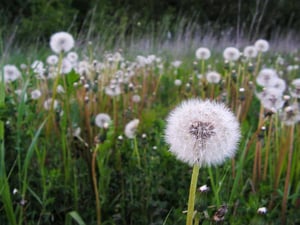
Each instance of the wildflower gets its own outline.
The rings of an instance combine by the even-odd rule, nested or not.
[[[102,128],[108,128],[108,127],[111,122],[111,118],[108,114],[104,113],[100,113],[96,115],[95,119],[95,123],[97,127]]]
[[[70,61],[66,58],[64,58],[62,62],[61,69],[61,74],[67,74],[71,72],[73,68],[73,67]]]
[[[75,52],[70,52],[67,54],[67,59],[72,63],[70,64],[75,65],[77,62],[78,58],[78,54]]]
[[[44,64],[43,62],[39,60],[35,60],[31,65],[31,69],[32,68],[34,73],[38,74],[42,77],[44,76],[45,68],[44,69]]]
[[[286,83],[283,79],[279,78],[273,78],[275,79],[271,79],[267,87],[270,88],[268,87],[274,88],[281,92],[282,94],[285,91],[286,87]]]
[[[283,111],[280,113],[280,117],[282,121],[285,125],[290,126],[300,121],[300,115],[299,106],[296,102],[295,104],[285,107]]]
[[[296,78],[298,79],[294,79],[291,83],[290,90],[289,88],[291,96],[296,98],[300,98],[300,78]]]
[[[180,79],[176,79],[174,82],[175,86],[181,86],[182,82]]]
[[[179,159],[191,165],[197,164],[201,166],[207,166],[221,164],[226,158],[234,156],[240,135],[239,123],[231,111],[222,103],[212,102],[208,100],[204,101],[197,99],[192,99],[183,102],[170,113],[167,119],[167,124],[165,132],[165,140],[170,146],[170,151]]]
[[[54,99],[54,101],[52,98],[48,98],[47,101],[46,99],[43,105],[45,110],[50,110],[53,104],[53,109],[56,109],[58,106],[58,101]]]
[[[257,97],[260,99],[261,103],[264,107],[265,108],[273,112],[276,112],[283,107],[284,103],[284,102],[281,91],[276,89],[277,88],[265,88],[263,91],[263,92],[257,94]]]
[[[127,124],[125,127],[125,128],[124,132],[126,137],[132,139],[135,137],[136,132],[139,122],[139,120],[138,119],[134,119],[132,120],[128,123]]]
[[[74,40],[71,34],[70,34],[66,32],[58,32],[54,34],[53,34],[50,39],[50,46],[53,52],[58,53],[58,54],[62,52],[67,52],[73,48],[74,46]]]
[[[238,60],[240,56],[240,52],[237,48],[233,47],[227,47],[223,52],[223,56],[225,60],[232,61],[236,61]]]
[[[106,87],[105,88],[105,93],[110,96],[112,97],[117,96],[121,94],[121,89],[119,85],[110,85]]]
[[[251,58],[255,58],[256,57],[258,52],[256,48],[254,47],[256,46],[248,46],[244,48],[243,54],[247,59]]]
[[[206,74],[206,78],[209,84],[210,83],[219,83],[219,82],[221,79],[221,75],[217,72],[213,71],[211,71]]]
[[[206,60],[210,58],[211,54],[210,50],[207,48],[201,47],[197,49],[195,54],[197,59],[204,60]]]
[[[176,60],[171,63],[171,64],[174,68],[178,68],[182,63],[180,60]]]
[[[260,39],[256,41],[254,45],[258,52],[267,52],[269,49],[269,44],[266,40]]]
[[[141,101],[141,97],[138,95],[133,95],[132,97],[132,101],[136,103],[140,102]]]
[[[4,68],[4,81],[5,83],[12,82],[16,80],[20,77],[21,77],[21,73],[18,68],[14,65],[5,65]]]
[[[57,64],[59,59],[58,60],[58,56],[56,55],[51,55],[47,57],[46,61],[48,65],[52,65],[53,66]]]
[[[275,78],[278,78],[278,76],[275,70],[273,69],[267,68],[265,68],[261,70],[258,75],[256,79],[257,84],[259,84],[261,86],[265,87],[269,85],[270,85],[271,80]]]
[[[267,208],[265,207],[260,207],[259,209],[258,207],[257,213],[260,214],[266,214],[267,212]]]
[[[40,98],[42,94],[40,90],[36,89],[37,90],[33,90],[31,93],[31,98],[35,100],[39,99]]]

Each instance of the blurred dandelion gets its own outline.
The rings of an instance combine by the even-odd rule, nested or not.
[[[126,127],[125,125],[125,129],[124,132],[126,137],[130,139],[131,139],[135,138],[136,132],[139,122],[139,120],[138,119],[134,119],[127,123]]]
[[[109,125],[111,121],[111,117],[108,114],[104,113],[100,113],[96,115],[95,120],[95,125],[100,128],[107,128]]]
[[[267,52],[269,49],[269,42],[263,39],[260,39],[256,41],[254,45],[258,52]]]
[[[223,54],[224,59],[228,61],[237,61],[240,57],[240,52],[237,48],[233,47],[228,47],[224,49]]]
[[[53,52],[59,54],[62,52],[67,52],[73,48],[74,46],[74,40],[72,35],[66,32],[58,32],[54,34],[53,34],[50,39],[50,46]]]
[[[210,50],[207,48],[202,47],[197,49],[195,54],[197,59],[204,60],[206,60],[210,58],[211,54]]]
[[[14,65],[5,65],[3,69],[4,71],[4,82],[7,83],[12,82],[16,80],[20,77],[21,77],[21,73],[18,68]]]

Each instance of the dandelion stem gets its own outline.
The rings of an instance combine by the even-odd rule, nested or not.
[[[186,225],[191,225],[193,224],[194,206],[195,202],[195,198],[197,183],[200,167],[201,166],[195,165],[193,167],[192,177],[191,180],[189,193],[188,208],[187,216]]]
[[[282,219],[281,224],[286,224],[286,217],[287,205],[289,190],[290,179],[292,162],[293,149],[294,131],[294,126],[295,125],[291,126],[290,130],[289,139],[290,137],[289,144],[288,161],[285,182],[283,198],[282,203],[282,209],[281,211],[282,215]]]
[[[97,183],[96,172],[95,168],[96,170],[95,162],[96,164],[97,153],[99,149],[99,145],[98,143],[93,153],[92,160],[92,174],[93,184],[95,196],[96,205],[97,221],[97,225],[100,225],[101,223],[101,208],[99,198],[99,193]]]

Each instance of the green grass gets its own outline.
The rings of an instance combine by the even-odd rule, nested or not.
[[[1,82],[0,95],[1,122],[0,127],[1,152],[0,157],[0,221],[4,224],[132,224],[183,224],[187,215],[181,212],[186,210],[192,169],[175,158],[169,151],[164,139],[165,119],[171,109],[184,99],[195,97],[210,98],[225,102],[237,116],[241,123],[242,137],[236,157],[220,166],[201,170],[197,181],[198,187],[207,184],[211,190],[205,193],[197,192],[195,202],[196,218],[203,224],[214,224],[213,215],[224,203],[228,208],[223,224],[290,224],[298,222],[299,200],[299,180],[300,168],[297,161],[299,157],[299,122],[292,129],[283,123],[278,112],[269,117],[262,117],[261,103],[256,97],[255,70],[250,70],[246,59],[227,65],[222,58],[222,45],[226,46],[226,41],[215,47],[211,46],[212,57],[203,63],[196,60],[194,53],[197,48],[201,46],[201,41],[182,39],[179,35],[171,40],[160,41],[157,37],[141,38],[139,42],[134,41],[114,43],[114,47],[106,49],[115,50],[121,45],[124,61],[111,61],[105,53],[115,54],[115,51],[104,52],[105,44],[95,38],[90,45],[80,45],[75,49],[80,59],[89,62],[91,68],[80,83],[80,76],[75,70],[65,75],[58,74],[56,79],[36,79],[36,73],[29,67],[21,71],[23,76],[14,82],[8,83]],[[290,71],[286,70],[286,65],[297,65],[298,52],[287,53],[272,50],[268,53],[263,54],[260,63],[255,58],[252,62],[257,68],[257,72],[264,66],[283,71],[282,77],[289,83],[296,77],[300,70]],[[30,65],[36,58],[45,62],[48,55],[53,54],[47,45],[38,45],[33,48],[24,46],[12,48],[1,62],[2,67],[6,64],[14,64],[19,67],[21,63]],[[128,72],[132,73],[128,81],[120,84],[122,94],[113,97],[106,95],[104,89],[113,81],[125,79]],[[210,68],[217,71],[222,75],[222,81],[218,84],[207,84],[206,79],[198,80],[197,75],[206,73]],[[108,129],[96,127],[93,119],[99,112],[111,115],[112,121]],[[128,139],[124,134],[124,128],[129,121],[136,118],[140,120],[135,139]],[[136,55],[146,56],[154,53],[162,60],[143,65],[137,63]],[[43,108],[44,100],[52,97],[59,101],[59,107],[48,111]],[[39,100],[32,100],[29,93],[37,88],[43,92]],[[94,69],[93,59],[103,63],[104,67],[98,71]],[[173,60],[181,60],[182,64],[177,69],[170,66]],[[269,208],[267,214],[261,215],[256,212],[262,206]],[[64,87],[65,93],[56,93],[56,88],[59,83]],[[286,62],[283,66],[277,63],[278,53]],[[134,94],[141,96],[141,101],[137,103],[132,100]],[[182,86],[174,86],[174,79],[182,80]],[[81,128],[80,136],[71,134],[76,128]],[[241,87],[245,88],[245,98],[241,98],[243,94],[237,90]],[[261,125],[267,126],[265,132],[261,137]],[[81,36],[82,44],[90,41]],[[292,149],[292,160],[288,160],[288,156]],[[21,88],[20,96],[14,92]],[[47,74],[50,68],[45,64]],[[249,85],[249,81],[253,81],[253,86]],[[89,89],[83,86],[89,83]],[[284,94],[289,94],[288,88]],[[19,191],[13,194],[15,188]],[[290,175],[287,180],[287,171]]]

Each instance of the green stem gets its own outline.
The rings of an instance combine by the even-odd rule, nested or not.
[[[200,167],[201,166],[195,165],[193,167],[192,177],[191,180],[189,193],[188,208],[187,216],[186,225],[192,225],[193,223],[193,216],[194,212],[195,198],[197,183]]]
[[[140,160],[141,162],[140,157],[139,150],[138,149],[136,137],[134,137],[134,152],[136,156],[138,163],[138,167],[141,167],[141,163]]]
[[[211,184],[212,188],[217,204],[217,206],[220,206],[219,192],[216,187],[216,185],[214,181],[213,173],[212,172],[211,167],[208,167],[208,170]]]

